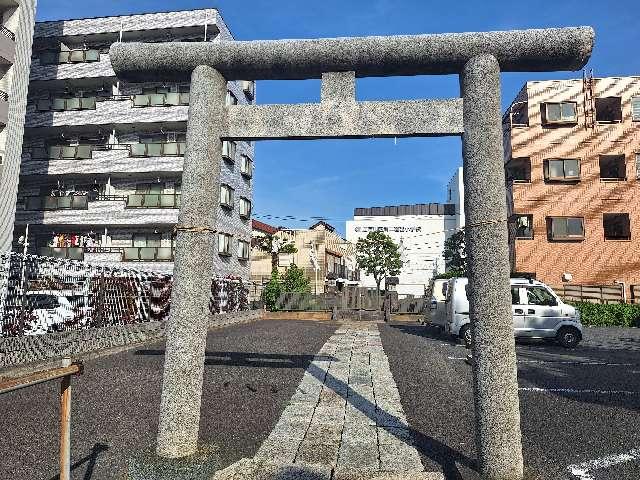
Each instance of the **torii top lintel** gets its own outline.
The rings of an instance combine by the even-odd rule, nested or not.
[[[468,33],[288,40],[189,42],[154,43],[115,43],[110,50],[111,63],[117,75],[124,80],[133,81],[187,81],[195,68],[200,65],[208,65],[221,72],[227,80],[294,79],[320,78],[324,72],[354,71],[358,77],[440,74],[459,74],[469,59],[481,54],[495,55],[503,72],[578,70],[586,64],[592,52],[595,34],[591,27],[556,28]]]

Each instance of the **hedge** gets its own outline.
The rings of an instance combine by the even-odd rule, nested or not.
[[[580,311],[582,324],[588,326],[609,326],[632,327],[640,327],[640,305],[634,304],[598,304],[582,302],[572,303]]]

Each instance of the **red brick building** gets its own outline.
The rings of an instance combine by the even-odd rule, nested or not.
[[[630,294],[629,285],[640,284],[640,105],[640,77],[587,78],[576,80],[542,81],[527,82],[503,117],[503,126],[510,220],[512,267],[513,272],[535,274],[536,278],[554,286],[568,281],[575,284],[608,285],[624,282]]]

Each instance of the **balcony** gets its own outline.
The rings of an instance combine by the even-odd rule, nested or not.
[[[122,262],[174,262],[174,247],[123,247]]]
[[[126,208],[179,208],[181,201],[181,194],[132,194],[127,196],[127,201]]]
[[[150,225],[177,224],[179,209],[174,205],[179,204],[179,200],[171,198],[172,207],[165,206],[129,208],[127,204],[128,196],[96,196],[90,200],[87,196],[76,195],[64,197],[25,197],[25,209],[16,211],[16,225],[35,224],[47,225],[108,226]],[[170,203],[167,199],[164,203]]]
[[[186,149],[186,142],[169,142],[165,143],[146,143],[130,144],[130,155],[133,157],[151,157],[174,156],[184,156]]]
[[[36,128],[91,125],[100,126],[127,125],[134,123],[187,122],[189,105],[169,103],[142,105],[135,105],[135,97],[142,97],[149,98],[157,95],[153,95],[122,95],[103,97],[95,97],[95,108],[93,108],[93,98],[87,97],[83,108],[82,99],[59,99],[57,104],[51,102],[51,110],[44,109],[49,104],[45,101],[41,101],[39,105],[31,103],[26,106],[25,128]],[[170,95],[186,95],[184,94],[157,94],[161,97],[166,97]],[[71,101],[71,107],[77,106],[78,108],[69,108],[69,101]],[[64,109],[60,100],[65,100]]]
[[[55,55],[66,54],[70,52],[51,52],[51,56],[39,57],[33,58],[30,73],[30,82],[47,81],[57,79],[78,79],[87,78],[116,77],[111,65],[109,55],[98,53],[97,60],[95,54],[96,50],[86,50],[84,55],[84,59],[89,58],[89,61],[78,61],[79,56],[76,52],[73,63],[69,56],[69,62],[59,63],[56,60]]]
[[[327,268],[327,275],[332,275],[338,278],[350,281],[360,281],[360,270],[351,270],[346,267],[346,265],[337,265],[333,264],[331,268]]]
[[[42,247],[38,249],[38,255],[62,259],[80,260],[80,261],[84,260],[84,249],[81,247]]]
[[[168,106],[189,105],[190,95],[187,91],[182,93],[164,93],[142,94],[133,95],[133,106],[138,108],[143,107],[157,107]]]
[[[0,125],[5,126],[8,120],[9,96],[6,92],[0,90]]]
[[[0,27],[0,65],[13,65],[15,58],[15,34],[4,26]]]
[[[160,155],[156,156],[157,148],[151,147],[143,151],[144,144],[100,144],[102,145],[53,146],[48,149],[42,148],[24,149],[22,157],[22,165],[20,173],[22,176],[37,175],[99,174],[140,173],[152,172],[157,173],[168,172],[176,174],[182,172],[184,160],[183,156],[184,150],[183,145],[178,144],[178,155],[173,155],[171,147],[160,148]]]

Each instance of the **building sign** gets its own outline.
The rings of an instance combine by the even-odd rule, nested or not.
[[[422,231],[422,226],[394,226],[390,227],[386,226],[356,226],[354,229],[355,232],[368,232],[379,231],[384,232],[407,233],[411,233],[413,232],[418,233]]]

